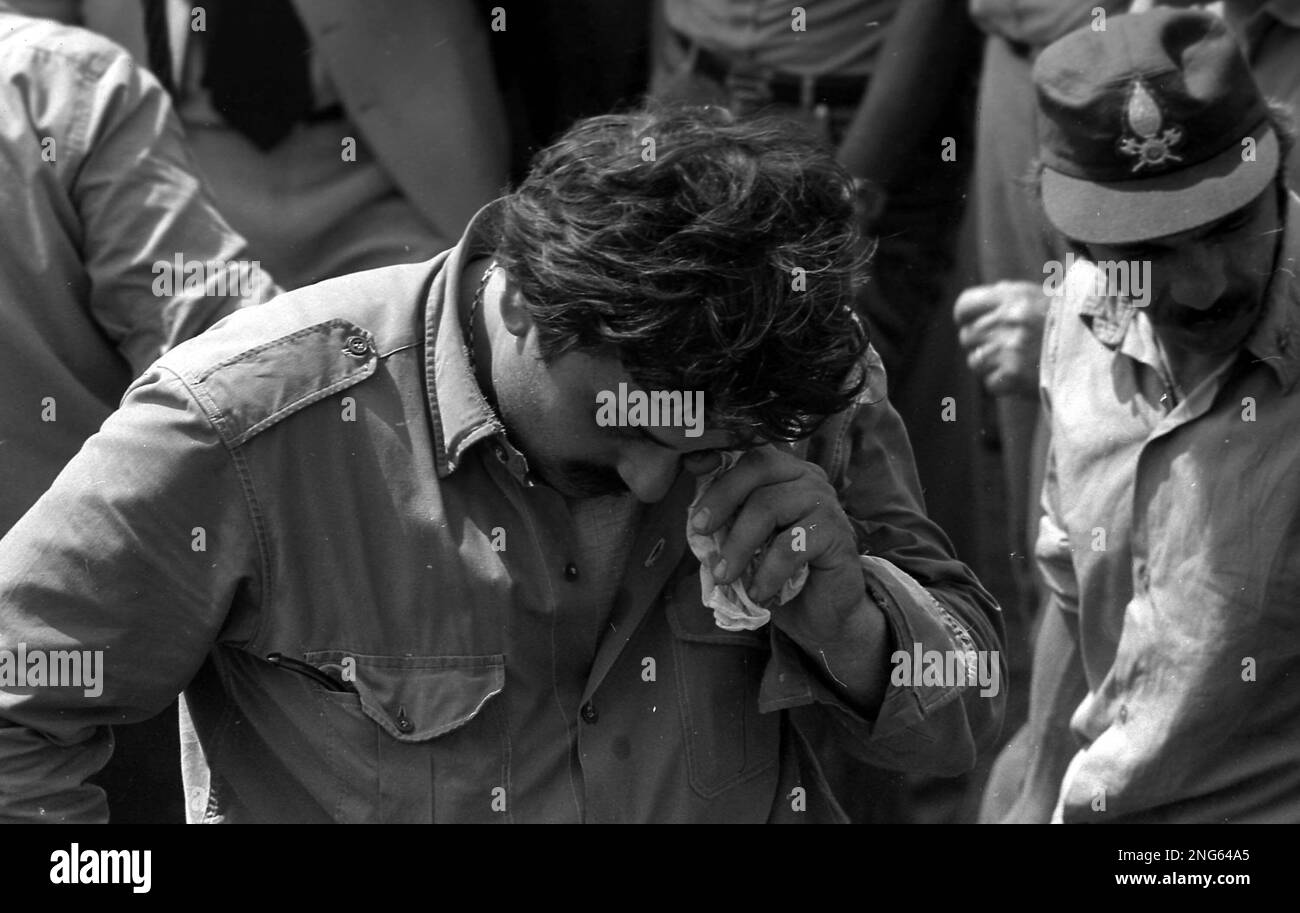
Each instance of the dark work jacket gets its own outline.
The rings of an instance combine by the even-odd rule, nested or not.
[[[112,750],[107,725],[146,718],[183,689],[182,746],[192,821],[512,821],[509,664],[504,631],[511,611],[561,611],[570,530],[543,510],[557,494],[535,484],[471,378],[455,303],[465,262],[490,250],[495,209],[486,208],[457,247],[427,262],[352,275],[286,294],[168,353],[136,382],[121,407],[0,547],[0,639],[32,649],[103,649],[106,657],[100,696],[72,687],[0,691],[0,819],[93,820],[106,816],[103,791],[84,783]],[[863,763],[957,775],[997,733],[1003,701],[972,684],[890,684],[877,711],[865,718],[780,629],[724,632],[701,603],[699,567],[683,540],[695,478],[684,472],[665,499],[643,511],[610,617],[580,703],[570,708],[576,793],[584,821],[836,821],[844,817],[825,772]],[[830,420],[801,450],[829,473],[858,534],[865,591],[898,649],[997,651],[1001,624],[996,605],[924,516],[905,430],[883,396],[884,377],[874,357],[872,387],[857,407]],[[311,674],[313,668],[346,685],[341,691]],[[646,656],[656,660],[653,682],[644,678]],[[499,527],[510,547],[492,547]]]

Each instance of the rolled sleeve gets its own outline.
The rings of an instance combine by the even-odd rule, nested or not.
[[[978,751],[997,735],[1001,719],[1006,668],[1000,652],[978,637],[916,580],[885,560],[865,555],[861,557],[870,603],[885,615],[892,646],[907,653],[956,652],[965,657],[984,651],[992,674],[983,686],[974,672],[962,683],[924,684],[918,676],[889,686],[877,712],[869,717],[827,681],[834,674],[782,634],[774,638],[773,661],[768,667],[760,696],[760,710],[793,709],[796,720],[815,729],[829,722],[839,745],[856,759],[883,767],[955,775],[973,767]]]

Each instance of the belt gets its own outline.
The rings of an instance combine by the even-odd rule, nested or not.
[[[694,53],[694,71],[726,86],[737,94],[759,103],[769,102],[807,108],[819,103],[831,106],[856,106],[864,93],[868,82],[868,77],[821,76],[815,77],[785,73],[719,54],[701,46],[685,36],[674,32],[674,36],[687,53]]]

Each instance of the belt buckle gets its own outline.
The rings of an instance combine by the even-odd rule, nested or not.
[[[771,79],[771,69],[747,63],[741,63],[732,67],[728,72],[724,82],[733,105],[741,113],[757,110],[769,104],[772,100]]]

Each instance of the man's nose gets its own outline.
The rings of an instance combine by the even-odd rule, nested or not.
[[[678,456],[661,448],[643,448],[645,452],[627,456],[618,466],[619,475],[632,493],[643,503],[654,503],[664,499],[680,472],[680,460]]]
[[[1227,264],[1221,251],[1204,245],[1189,245],[1161,264],[1161,268],[1168,271],[1168,288],[1170,297],[1179,305],[1198,310],[1207,310],[1217,302],[1226,290],[1227,282]]]

